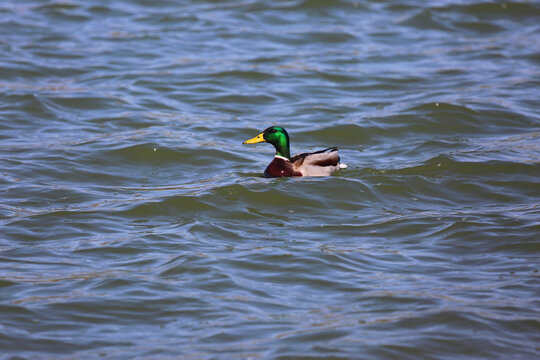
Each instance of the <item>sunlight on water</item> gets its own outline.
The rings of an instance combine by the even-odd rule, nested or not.
[[[540,213],[540,119],[538,111],[540,6],[534,2],[444,1],[375,2],[318,0],[218,2],[62,1],[10,0],[0,3],[0,153],[0,311],[0,351],[5,358],[170,358],[225,359],[262,358],[531,359],[540,357],[539,253]],[[268,179],[261,176],[275,152],[271,145],[246,146],[241,144],[272,124],[288,128],[292,154],[338,146],[341,161],[349,166],[330,177]]]

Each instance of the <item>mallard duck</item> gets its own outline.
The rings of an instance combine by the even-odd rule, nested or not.
[[[263,142],[271,143],[276,148],[276,153],[274,158],[266,168],[264,172],[266,177],[316,176],[328,176],[338,169],[348,167],[344,164],[341,165],[337,147],[332,147],[315,152],[298,154],[290,157],[290,144],[288,132],[284,128],[277,126],[271,126],[255,137],[251,139],[244,141],[243,144],[253,144]]]

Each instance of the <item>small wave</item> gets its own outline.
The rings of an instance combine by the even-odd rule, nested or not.
[[[484,195],[492,199],[511,199],[521,193],[527,193],[526,189],[521,188],[522,184],[530,183],[531,179],[535,177],[540,168],[540,163],[533,164],[516,162],[492,160],[474,161],[468,161],[458,160],[450,156],[440,155],[426,161],[422,164],[385,171],[386,174],[429,177],[435,179],[442,183],[448,183],[444,186],[448,187],[453,181],[457,184],[461,181],[452,179],[469,179],[468,184],[461,188],[451,187],[447,189],[451,191],[456,191],[456,194],[466,191],[473,198]],[[503,193],[496,195],[498,192],[496,188],[506,188],[506,191],[513,188],[513,195],[509,198]],[[492,184],[495,188],[490,188],[488,184]],[[443,188],[441,184],[441,192]]]
[[[509,20],[519,24],[533,21],[540,12],[540,8],[536,5],[532,3],[515,3],[477,2],[471,4],[434,5],[418,10],[404,20],[400,20],[400,24],[422,29],[427,30],[437,30],[451,32],[466,32],[471,31],[477,33],[486,33],[490,34],[497,33],[507,30]]]

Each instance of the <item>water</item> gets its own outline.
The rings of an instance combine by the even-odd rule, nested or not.
[[[215,1],[5,1],[0,4],[0,277],[0,350],[4,359],[181,358],[212,359],[298,358],[429,359],[531,359],[540,357],[540,241],[540,91],[540,4],[535,1],[390,1],[364,2],[312,0],[219,2]],[[338,145],[347,169],[327,178],[264,179],[260,175],[274,154],[271,145],[242,146],[242,142],[272,124],[286,126],[291,136],[293,153]]]

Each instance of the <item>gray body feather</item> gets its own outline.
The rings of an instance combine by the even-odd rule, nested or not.
[[[338,155],[338,151],[336,147],[334,147],[310,153],[304,153],[293,156],[291,160],[294,170],[302,173],[302,176],[328,176],[340,168],[344,168],[347,166],[339,163],[340,159]]]

